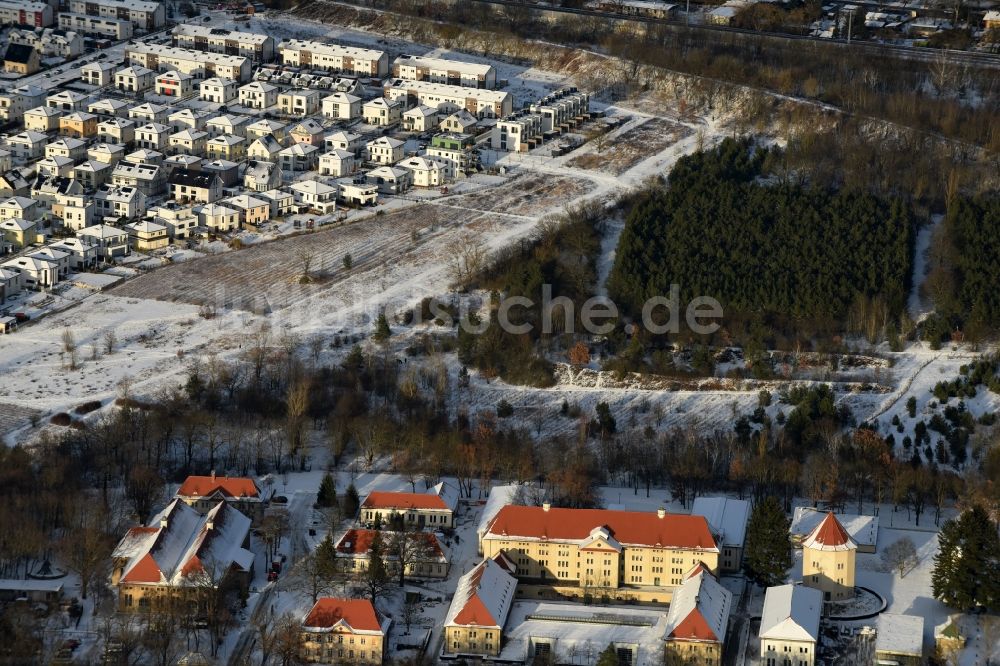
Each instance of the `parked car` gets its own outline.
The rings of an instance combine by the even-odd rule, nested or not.
[[[288,499],[286,496],[278,495],[272,498],[272,502],[278,504],[288,504]]]

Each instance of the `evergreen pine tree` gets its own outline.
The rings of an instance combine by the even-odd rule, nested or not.
[[[338,562],[336,554],[336,548],[331,536],[331,532],[327,534],[317,547],[315,554],[316,564],[319,570],[328,581],[332,581],[338,572]]]
[[[323,478],[320,485],[317,496],[317,506],[324,508],[331,508],[337,505],[336,485],[331,473],[326,473]]]
[[[785,581],[787,571],[792,567],[791,551],[788,537],[790,523],[776,498],[769,496],[755,506],[748,522],[745,546],[744,568],[749,578],[757,584],[765,587],[779,585]]]
[[[360,499],[357,490],[351,481],[345,492],[343,500],[343,504],[344,516],[349,519],[353,519],[355,518],[360,507]]]
[[[378,318],[376,322],[375,330],[373,334],[373,338],[376,342],[381,343],[387,341],[391,335],[391,330],[385,315],[384,312],[379,314]]]
[[[1000,608],[1000,539],[996,526],[982,507],[976,505],[957,518],[946,522],[939,535],[939,549],[934,558],[935,566],[932,575],[932,590],[935,597],[947,605],[962,611],[969,611],[979,608]]]
[[[386,593],[391,582],[391,577],[387,569],[384,556],[385,548],[380,531],[376,532],[371,542],[369,549],[368,565],[362,577],[370,599],[375,604]]]
[[[613,644],[609,644],[600,654],[596,666],[619,666],[620,663],[617,652]]]

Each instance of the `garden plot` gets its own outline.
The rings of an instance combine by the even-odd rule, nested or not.
[[[40,416],[41,412],[37,410],[22,406],[2,403],[0,403],[0,433],[6,435],[24,427]]]
[[[663,118],[653,118],[623,133],[612,140],[594,140],[583,148],[583,153],[575,156],[567,162],[567,166],[599,171],[616,175],[624,173],[646,159],[662,151],[681,140],[693,134],[694,130],[688,126]]]

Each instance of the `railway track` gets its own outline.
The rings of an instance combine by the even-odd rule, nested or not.
[[[594,9],[547,6],[541,6],[522,0],[466,0],[474,3],[601,18],[609,20],[622,21],[665,26],[679,33],[686,31],[717,34],[724,33],[757,37],[777,41],[810,43],[820,45],[827,45],[848,49],[867,55],[898,58],[933,63],[943,60],[950,63],[996,69],[1000,69],[1000,55],[979,52],[904,46],[838,38],[822,39],[804,35],[758,31],[728,26],[701,24],[688,24],[682,19],[649,17],[628,15]]]

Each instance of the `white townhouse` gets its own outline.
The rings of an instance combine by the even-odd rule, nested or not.
[[[102,87],[110,85],[114,82],[114,75],[116,68],[114,64],[104,61],[95,61],[81,66],[80,70],[82,80],[86,83],[98,87]]]
[[[385,126],[392,125],[401,121],[404,107],[404,101],[400,100],[391,101],[380,97],[365,102],[362,107],[362,113],[365,123],[376,126]]]
[[[401,55],[392,64],[392,76],[398,78],[474,88],[492,89],[496,87],[496,71],[493,65],[464,62],[455,60],[412,55]]]
[[[354,154],[345,150],[335,149],[331,151],[323,154],[319,158],[319,164],[318,168],[320,175],[336,177],[341,177],[351,175],[355,169],[355,158]]]
[[[96,205],[95,213],[99,219],[109,218],[114,219],[137,219],[145,213],[146,207],[146,196],[135,187],[127,186],[101,185],[98,189],[93,198]]]
[[[322,115],[327,118],[338,120],[352,120],[361,116],[362,110],[362,102],[361,98],[351,94],[343,92],[336,92],[322,99],[321,103]]]
[[[172,42],[175,47],[224,54],[245,56],[259,63],[271,62],[275,56],[275,39],[268,34],[232,30],[216,27],[210,24],[188,23],[180,23],[172,29]]]
[[[199,89],[199,98],[203,101],[220,104],[227,104],[238,99],[239,94],[238,90],[239,86],[235,80],[212,77],[201,82]]]
[[[292,39],[279,43],[278,50],[283,64],[312,69],[319,69],[336,72],[353,74],[359,76],[380,78],[388,75],[389,69],[388,55],[382,51],[344,46],[323,42]]]
[[[128,234],[127,230],[103,224],[85,228],[77,232],[77,237],[84,243],[97,248],[98,259],[108,262],[113,261],[115,257],[125,256],[129,253]]]
[[[116,72],[114,76],[115,88],[123,92],[140,93],[152,89],[155,83],[156,76],[154,71],[144,67],[134,65],[125,68]]]
[[[122,159],[125,154],[125,146],[113,143],[99,143],[91,146],[87,152],[87,157],[91,160],[102,162],[108,164],[113,165]]]
[[[410,171],[412,175],[412,184],[417,187],[439,187],[447,182],[448,166],[442,162],[435,159],[422,156],[415,156],[399,162],[397,166]]]
[[[239,104],[248,108],[262,110],[273,106],[277,103],[278,93],[278,87],[263,82],[255,81],[239,87]]]
[[[370,141],[366,144],[366,153],[367,161],[378,164],[389,165],[396,163],[403,158],[404,141],[390,137],[383,136]]]
[[[282,92],[278,95],[277,102],[280,112],[285,115],[303,117],[319,113],[321,96],[320,92],[316,90],[302,89],[291,89]]]

